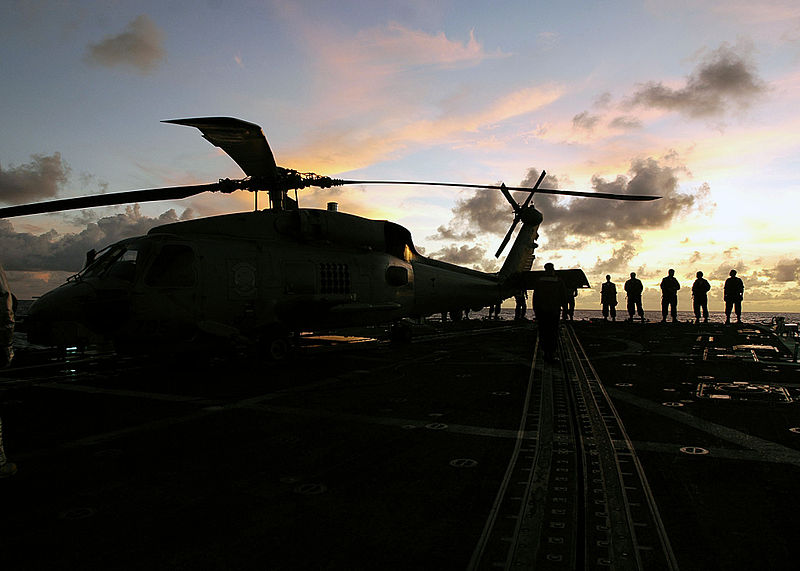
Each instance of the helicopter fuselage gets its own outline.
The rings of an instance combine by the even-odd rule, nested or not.
[[[201,335],[247,341],[284,335],[293,332],[396,322],[402,318],[479,309],[514,294],[501,275],[481,272],[424,257],[416,251],[409,231],[396,223],[368,219],[336,211],[301,209],[280,211],[266,210],[177,222],[153,228],[146,236],[124,240],[106,248],[77,275],[35,302],[25,323],[31,343],[62,346],[83,345],[108,340],[154,344],[164,341],[191,340]],[[540,218],[523,231],[531,253]]]

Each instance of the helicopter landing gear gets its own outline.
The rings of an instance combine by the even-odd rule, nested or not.
[[[273,361],[281,361],[287,358],[290,352],[290,346],[288,338],[284,337],[275,337],[267,340],[265,344],[266,353],[268,358]]]
[[[412,338],[412,327],[406,323],[393,323],[390,328],[390,339],[392,343],[399,344],[407,344],[411,342]]]
[[[291,353],[292,346],[288,332],[277,330],[263,331],[259,339],[258,348],[259,354],[263,357],[271,361],[281,361],[287,359]]]

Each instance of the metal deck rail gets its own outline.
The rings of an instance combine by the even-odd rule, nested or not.
[[[677,570],[677,564],[646,477],[622,422],[572,328],[568,325],[562,328],[559,346],[560,365],[546,365],[536,345],[520,421],[517,442],[493,506],[467,569],[526,569],[565,570],[570,569]]]

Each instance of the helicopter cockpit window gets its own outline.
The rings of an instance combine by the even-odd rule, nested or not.
[[[183,245],[167,244],[159,252],[149,270],[145,281],[148,286],[159,287],[190,287],[195,284],[194,253],[191,247]]]
[[[407,262],[411,261],[416,253],[412,241],[410,232],[405,228],[399,225],[393,223],[387,222],[384,227],[384,232],[386,244],[386,250],[389,254],[402,259]]]
[[[110,277],[127,281],[133,281],[135,277],[137,260],[139,256],[139,252],[138,245],[132,244],[122,245],[118,244],[108,248],[100,253],[93,263],[92,263],[79,274],[82,278],[99,277]]]

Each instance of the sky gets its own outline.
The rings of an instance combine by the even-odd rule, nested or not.
[[[0,101],[0,205],[243,177],[239,167],[192,128],[162,123],[166,119],[228,115],[261,125],[279,166],[349,179],[412,180],[531,186],[545,169],[544,187],[661,195],[660,201],[640,203],[535,196],[534,204],[544,215],[534,269],[549,261],[562,268],[582,267],[594,288],[579,294],[577,308],[600,308],[599,285],[609,273],[620,289],[632,270],[643,280],[645,310],[658,308],[660,279],[673,267],[680,282],[679,309],[691,308],[690,288],[698,270],[711,282],[710,310],[722,310],[722,284],[732,268],[745,281],[744,311],[800,311],[800,6],[795,0],[558,1],[364,1],[123,2],[5,0],[0,27]],[[129,205],[0,220],[0,258],[14,292],[23,299],[41,295],[80,269],[86,252],[144,232],[160,223],[253,209],[253,196],[239,191],[231,195],[207,194],[180,201]],[[301,191],[301,207],[319,207],[336,200],[342,212],[397,222],[411,230],[416,246],[428,256],[492,272],[503,262],[493,256],[514,216],[499,192],[426,187],[355,186],[325,191]]]

